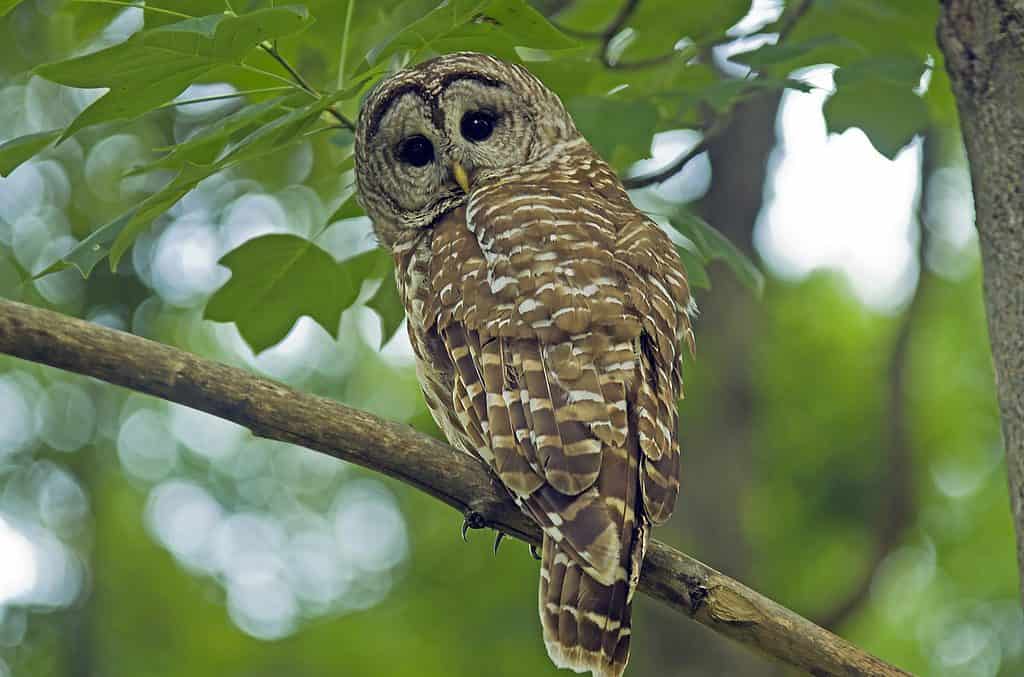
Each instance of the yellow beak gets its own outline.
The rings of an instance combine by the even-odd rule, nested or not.
[[[459,162],[453,162],[452,167],[453,176],[460,187],[467,193],[470,191],[468,174]]]

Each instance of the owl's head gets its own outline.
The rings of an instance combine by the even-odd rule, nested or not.
[[[355,143],[356,174],[360,199],[382,243],[391,247],[402,231],[428,227],[443,214],[463,203],[476,182],[556,153],[558,144],[579,135],[560,99],[526,69],[480,53],[455,53],[427,61],[382,80],[365,99],[359,114]]]

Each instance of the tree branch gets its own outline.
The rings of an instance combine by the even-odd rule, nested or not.
[[[1024,602],[1024,185],[1021,181],[1024,154],[1024,0],[943,0],[938,35],[958,106],[971,172],[983,266],[985,300],[1006,454],[1011,503],[1017,539],[1017,554]]]
[[[265,378],[139,337],[39,308],[0,299],[0,352],[96,378],[197,409],[245,426],[258,436],[297,444],[392,476],[432,495],[478,522],[535,544],[540,542],[540,530],[520,512],[481,462],[413,429],[342,405],[327,398],[300,392]],[[817,675],[908,675],[706,565],[659,542],[652,542],[643,565],[640,589],[719,633]]]
[[[623,179],[624,186],[631,190],[662,183],[681,171],[692,160],[707,150],[709,143],[730,126],[736,106],[729,111],[713,117],[707,121],[704,138],[691,149],[682,153],[663,168],[645,174]],[[610,68],[642,68],[660,64],[672,57],[672,53],[640,62],[625,64],[613,64],[608,61],[608,47],[611,40],[622,28],[629,19],[639,3],[638,0],[634,2],[627,2],[616,18],[600,36],[603,40],[599,55],[603,64]],[[778,34],[777,44],[784,41],[811,7],[811,0],[801,0],[781,16],[777,24]],[[750,93],[759,93],[757,89],[751,88]]]
[[[664,167],[644,174],[622,178],[623,186],[628,190],[637,189],[664,182],[678,173],[692,160],[707,150],[708,144],[719,132],[713,129],[707,131],[702,139],[688,150],[682,153]]]

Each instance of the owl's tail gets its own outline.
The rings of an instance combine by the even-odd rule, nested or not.
[[[621,677],[629,658],[631,612],[629,582],[624,578],[608,586],[587,575],[550,537],[544,536],[542,550],[539,601],[544,640],[550,657],[556,666],[581,673],[590,670],[594,677]]]

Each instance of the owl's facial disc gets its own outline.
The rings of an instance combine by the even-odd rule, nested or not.
[[[356,137],[356,172],[361,202],[374,223],[375,230],[384,244],[391,244],[405,231],[430,227],[439,217],[462,204],[476,185],[545,157],[558,143],[579,134],[558,98],[523,68],[480,54],[460,53],[434,59],[382,81],[367,98],[361,110]]]

